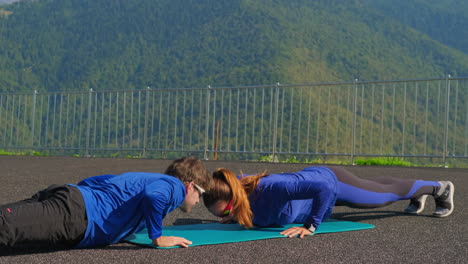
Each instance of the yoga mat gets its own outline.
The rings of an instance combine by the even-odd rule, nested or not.
[[[183,237],[193,242],[190,246],[195,246],[215,244],[228,243],[275,238],[287,238],[279,233],[290,227],[297,226],[302,226],[302,224],[293,224],[280,227],[255,228],[249,229],[245,229],[241,226],[237,224],[228,224],[212,223],[210,224],[180,225],[163,227],[163,236],[174,236]],[[374,228],[374,225],[363,223],[333,220],[328,220],[327,222],[323,222],[313,234],[340,232],[368,229]],[[159,248],[178,248],[178,246],[174,247],[158,247],[154,246],[148,236],[146,228],[144,230],[124,238],[124,241],[144,246]]]

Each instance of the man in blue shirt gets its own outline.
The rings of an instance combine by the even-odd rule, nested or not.
[[[170,212],[177,208],[189,212],[198,203],[203,192],[211,187],[212,178],[201,161],[193,157],[177,159],[169,166],[164,174],[143,172],[130,172],[119,175],[104,175],[87,178],[75,185],[54,185],[37,193],[31,198],[14,203],[0,206],[0,245],[13,247],[27,243],[40,243],[49,247],[76,247],[81,248],[101,246],[117,243],[123,238],[146,227],[148,231],[148,235],[155,245],[164,247],[175,246],[188,247],[192,242],[180,237],[170,237],[162,236],[162,220]]]

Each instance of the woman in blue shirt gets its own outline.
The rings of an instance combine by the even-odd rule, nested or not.
[[[123,238],[146,227],[150,238],[156,246],[176,246],[187,247],[192,242],[183,238],[162,236],[162,220],[169,213],[177,207],[188,213],[194,205],[198,203],[204,190],[210,188],[212,179],[202,162],[193,156],[176,160],[167,169],[165,174],[141,172],[130,172],[119,175],[104,175],[88,178],[75,185],[53,185],[30,198],[19,202],[0,206],[0,246],[14,247],[29,243],[41,244],[51,248],[74,247],[83,248],[107,245],[117,243]]]
[[[263,173],[254,176],[238,177],[228,170],[219,168],[213,175],[213,186],[210,192],[205,193],[203,197],[205,205],[212,214],[222,218],[222,222],[236,221],[245,227],[259,226],[282,225],[294,223],[303,223],[303,227],[295,227],[285,230],[281,234],[291,237],[298,235],[302,237],[313,233],[320,223],[331,215],[332,210],[335,205],[344,205],[355,208],[375,208],[387,205],[400,200],[410,200],[409,206],[404,210],[408,213],[419,214],[423,210],[427,196],[434,196],[436,203],[436,209],[433,215],[437,217],[445,217],[451,214],[453,210],[453,201],[454,185],[448,181],[430,181],[399,179],[386,177],[375,179],[363,179],[342,168],[334,167],[309,167],[297,172],[267,175]]]

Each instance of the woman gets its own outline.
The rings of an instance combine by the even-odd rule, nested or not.
[[[313,233],[323,220],[329,217],[335,205],[345,205],[355,208],[375,208],[390,204],[396,201],[410,199],[410,203],[404,212],[418,214],[422,212],[428,195],[434,196],[436,203],[436,209],[433,215],[437,217],[445,217],[450,215],[454,210],[453,201],[454,185],[448,181],[430,181],[399,179],[387,177],[373,180],[359,178],[343,168],[332,167],[308,167],[298,172],[268,175],[264,172],[257,175],[237,178],[231,171],[224,169],[218,169],[213,175],[213,188],[203,196],[205,205],[211,213],[221,218],[223,223],[235,221],[248,229],[254,225],[259,226],[284,225],[294,223],[303,223],[303,227],[295,227],[285,230],[281,234],[291,237],[298,235],[302,237]]]

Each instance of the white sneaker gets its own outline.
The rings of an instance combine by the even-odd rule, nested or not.
[[[454,206],[453,200],[454,190],[455,189],[453,183],[449,181],[443,181],[445,182],[440,182],[441,185],[444,189],[441,195],[436,198],[435,197],[436,208],[435,213],[434,211],[433,216],[438,217],[447,217],[453,212]]]
[[[410,203],[406,209],[405,208],[404,212],[412,214],[417,214],[421,213],[424,209],[425,207],[425,203],[428,196],[429,195],[421,195],[420,197],[411,199],[410,202]]]

